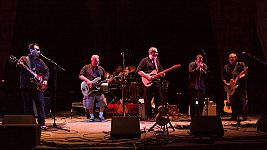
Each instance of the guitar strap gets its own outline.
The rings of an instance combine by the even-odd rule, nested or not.
[[[32,70],[31,65],[29,58],[29,56],[26,56],[26,60],[25,61],[30,70]]]
[[[154,63],[156,68],[157,74],[159,72],[158,69],[157,63],[157,59],[154,59]]]
[[[237,62],[234,69],[233,70],[231,74],[232,74],[232,79],[234,79],[234,77],[235,77],[237,73],[236,74],[237,67],[239,63]]]

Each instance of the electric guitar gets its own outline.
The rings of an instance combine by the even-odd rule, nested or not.
[[[227,93],[227,98],[228,99],[224,100],[224,112],[228,113],[232,113],[231,104],[230,106],[230,101],[229,97],[230,97],[229,93]]]
[[[81,91],[84,96],[87,96],[94,92],[96,92],[100,90],[101,86],[102,85],[109,80],[113,80],[121,76],[121,73],[120,75],[112,77],[108,79],[100,81],[102,79],[99,77],[97,77],[91,81],[93,85],[90,89],[89,87],[85,81],[84,80],[81,84]]]
[[[150,81],[146,78],[144,77],[142,77],[142,81],[143,83],[146,87],[150,87],[153,83],[154,79],[155,80],[161,75],[176,68],[178,68],[182,65],[178,64],[176,65],[175,65],[169,68],[162,71],[157,74],[157,72],[158,71],[154,70],[150,73],[148,75],[154,78]]]
[[[84,80],[81,84],[81,89],[82,93],[84,96],[88,96],[90,94],[95,91],[98,91],[98,87],[97,86],[95,90],[92,90],[92,88],[89,88],[89,87],[85,81]],[[93,85],[102,79],[99,77],[98,77],[96,78],[95,79],[91,81]]]
[[[241,76],[247,71],[248,67],[245,67],[243,71],[241,71],[235,79],[230,79],[229,84],[228,86],[227,83],[224,87],[225,91],[230,95],[233,95],[236,89],[237,87],[238,89],[238,85],[236,85],[237,81],[244,76]]]
[[[24,63],[20,62],[19,63],[20,65],[30,73],[32,74],[33,78],[31,78],[31,82],[35,83],[36,85],[37,90],[42,91],[40,92],[44,92],[47,88],[47,84],[43,84],[43,76],[41,74],[37,74],[33,71],[27,66]],[[18,63],[18,59],[15,56],[11,55],[10,54],[9,61],[13,63]]]

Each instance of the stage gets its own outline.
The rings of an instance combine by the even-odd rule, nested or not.
[[[121,139],[121,138],[116,139],[110,136],[112,118],[107,118],[107,122],[88,122],[85,116],[75,115],[69,115],[69,113],[61,113],[56,115],[56,119],[49,118],[45,119],[49,127],[46,131],[42,129],[40,143],[35,149],[146,149],[150,148],[157,149],[176,149],[180,148],[187,149],[251,149],[267,149],[267,133],[265,132],[257,131],[256,123],[260,117],[260,115],[250,115],[247,121],[241,121],[239,125],[237,121],[228,121],[229,116],[223,116],[221,117],[224,133],[223,137],[211,136],[200,136],[190,135],[190,124],[191,122],[190,117],[184,114],[180,114],[172,117],[170,119],[175,131],[168,124],[168,128],[162,128],[162,126],[156,125],[152,131],[148,131],[156,122],[140,121],[140,128],[141,134],[140,138]],[[125,126],[120,130],[128,130],[132,126]],[[119,122],[122,126],[128,124],[125,122]],[[55,128],[53,124],[61,129]],[[209,125],[208,123],[203,126]]]

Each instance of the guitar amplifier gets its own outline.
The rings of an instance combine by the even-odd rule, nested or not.
[[[210,102],[207,104],[209,105],[205,104],[203,108],[202,116],[216,116],[216,103]]]
[[[145,108],[145,104],[143,103],[139,103],[138,105],[138,109],[139,111],[138,112],[140,120],[145,120],[146,119]]]

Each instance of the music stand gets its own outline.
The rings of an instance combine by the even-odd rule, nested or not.
[[[61,128],[62,127],[58,127],[56,124],[55,119],[56,114],[55,116],[56,108],[56,100],[57,84],[57,68],[59,68],[64,71],[66,70],[60,66],[54,61],[52,59],[48,58],[42,54],[40,54],[40,55],[51,63],[53,64],[54,74],[54,88],[53,103],[53,119],[54,121],[52,126],[50,127],[59,129],[64,130],[70,132],[70,130]]]

